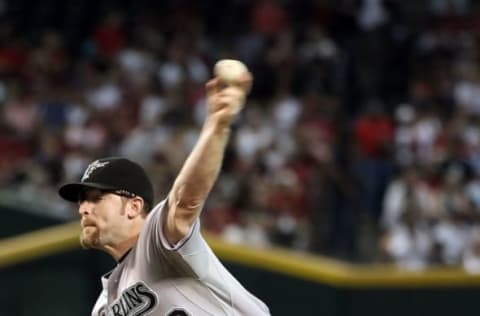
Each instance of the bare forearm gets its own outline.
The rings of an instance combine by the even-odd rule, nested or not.
[[[205,123],[199,138],[194,148],[186,160],[179,174],[176,179],[168,197],[169,209],[166,230],[167,235],[173,244],[187,234],[191,226],[198,216],[217,178],[220,171],[226,145],[229,137],[230,131],[229,125],[221,124],[211,117]]]
[[[186,210],[197,211],[202,206],[208,195],[219,173],[230,131],[230,127],[224,124],[220,124],[210,117],[205,123],[197,143],[185,162],[173,186],[172,190],[176,197],[177,205]]]

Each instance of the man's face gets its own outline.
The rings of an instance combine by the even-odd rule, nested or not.
[[[122,240],[122,234],[127,231],[126,226],[128,223],[125,212],[126,203],[127,199],[118,195],[111,193],[107,193],[97,189],[87,189],[79,195],[79,213],[81,217],[81,225],[82,229],[80,239],[82,246],[86,248],[92,248],[103,249],[106,247],[114,245]]]

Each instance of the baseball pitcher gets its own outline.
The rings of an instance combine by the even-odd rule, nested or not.
[[[94,161],[87,168],[80,182],[65,184],[59,190],[60,196],[69,201],[78,202],[78,210],[81,217],[81,242],[84,247],[97,249],[107,252],[117,261],[116,267],[101,278],[103,289],[92,311],[92,316],[183,316],[222,315],[255,316],[270,315],[269,310],[265,304],[245,289],[225,268],[206,243],[200,232],[199,214],[218,175],[233,121],[242,108],[252,83],[252,75],[246,70],[234,82],[224,83],[218,75],[206,84],[208,113],[198,140],[179,173],[167,197],[154,206],[152,185],[144,170],[137,164],[125,158],[110,157]]]

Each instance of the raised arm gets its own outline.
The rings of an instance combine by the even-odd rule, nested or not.
[[[220,171],[226,145],[228,141],[232,122],[243,107],[252,83],[252,75],[248,72],[244,72],[239,80],[234,84],[227,85],[218,78],[214,78],[206,84],[208,113],[202,128],[198,141],[189,155],[177,177],[168,196],[168,210],[164,228],[164,233],[169,242],[173,245],[185,237],[189,232],[191,227],[198,217],[210,191],[217,178]]]

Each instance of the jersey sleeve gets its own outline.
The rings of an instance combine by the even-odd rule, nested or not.
[[[173,245],[171,245],[165,235],[163,228],[165,224],[167,208],[167,202],[164,200],[155,206],[147,218],[146,225],[141,237],[146,252],[148,252],[147,257],[155,256],[154,253],[163,257],[171,258],[180,256],[189,266],[198,277],[205,275],[205,270],[207,267],[209,252],[209,248],[200,231],[200,221],[198,218],[192,226],[188,234],[184,238]]]
[[[165,235],[163,227],[164,227],[166,219],[167,205],[167,201],[163,200],[154,207],[147,218],[145,230],[155,244],[156,248],[161,248],[165,250],[172,251],[176,251],[182,247],[191,237],[193,233],[196,226],[199,226],[199,221],[198,219],[190,229],[189,233],[183,239],[172,245],[168,240]]]

